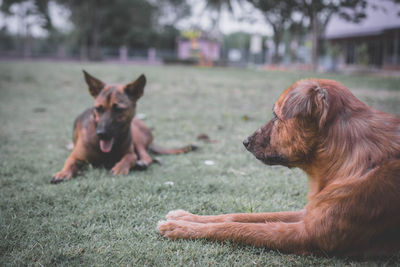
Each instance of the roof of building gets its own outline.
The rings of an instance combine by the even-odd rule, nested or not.
[[[383,31],[395,28],[400,28],[400,5],[387,0],[369,0],[366,12],[367,17],[358,24],[347,21],[337,15],[333,16],[327,26],[325,33],[325,38],[330,39],[335,39],[353,37],[358,37],[376,35],[380,35]]]

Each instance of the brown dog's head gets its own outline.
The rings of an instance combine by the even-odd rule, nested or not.
[[[142,96],[146,82],[145,76],[141,75],[137,80],[127,84],[121,85],[107,85],[98,79],[93,77],[84,70],[84,74],[85,80],[89,88],[89,92],[95,98],[94,109],[94,118],[96,125],[96,133],[99,139],[100,149],[106,153],[110,152],[114,143],[129,132],[131,121],[135,114],[136,104],[137,100]]]
[[[273,116],[272,120],[260,128],[252,135],[243,141],[244,146],[258,159],[264,163],[270,165],[283,165],[289,167],[302,167],[311,161],[315,156],[318,145],[323,142],[323,138],[329,130],[329,126],[336,118],[345,116],[349,111],[341,107],[349,106],[345,102],[350,101],[354,102],[350,105],[356,109],[358,104],[360,107],[364,104],[357,100],[346,87],[337,82],[329,80],[321,80],[309,79],[307,80],[300,80],[285,90],[273,107]]]

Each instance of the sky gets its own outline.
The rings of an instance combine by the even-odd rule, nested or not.
[[[259,11],[252,7],[249,3],[245,2],[240,5],[233,1],[233,13],[229,12],[226,8],[222,10],[219,26],[222,33],[227,34],[238,31],[243,31],[255,34],[268,35],[272,35],[272,29],[270,25],[266,23],[264,17]],[[212,28],[209,11],[205,11],[205,5],[204,1],[194,0],[188,0],[192,8],[192,16],[189,18],[181,21],[177,26],[181,28],[188,24],[197,24],[206,29],[210,29]]]
[[[246,3],[239,5],[236,2],[233,6],[233,14],[226,9],[223,9],[221,13],[219,27],[222,33],[227,34],[238,31],[243,31],[254,34],[265,35],[272,35],[272,29],[265,21],[262,14],[257,10],[253,8],[250,4]],[[184,30],[198,24],[203,30],[213,30],[210,15],[210,11],[205,10],[205,4],[203,0],[188,0],[188,1],[192,8],[192,15],[188,18],[183,19],[176,25],[178,29]],[[69,11],[61,8],[55,4],[51,4],[49,8],[51,17],[54,25],[56,28],[62,31],[67,32],[72,29],[72,24],[68,21]],[[4,15],[0,14],[0,27],[7,25],[11,32],[15,33],[22,30],[20,29],[24,27],[18,21],[17,17],[5,18]],[[45,36],[46,32],[38,26],[32,26],[31,31],[33,36],[38,37]],[[28,20],[33,21],[37,21],[37,18],[31,16]],[[0,0],[0,4],[3,2]]]
[[[355,34],[359,35],[363,35],[369,33],[380,33],[384,29],[392,28],[396,27],[400,27],[400,16],[398,15],[400,12],[400,6],[390,1],[376,0],[370,0],[369,3],[378,3],[380,6],[368,5],[366,11],[367,17],[358,24],[348,22],[342,19],[337,16],[333,16],[329,22],[326,29],[325,33],[326,37],[331,38],[337,37],[341,36],[342,37],[350,35],[354,36]]]

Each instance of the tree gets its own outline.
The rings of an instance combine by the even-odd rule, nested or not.
[[[235,32],[224,36],[224,46],[229,48],[233,48],[243,50],[249,50],[250,44],[251,35],[247,33],[243,32]]]
[[[71,20],[75,26],[75,36],[79,41],[81,49],[81,58],[87,57],[91,60],[97,60],[101,58],[100,49],[101,45],[116,47],[124,45],[144,48],[152,45],[158,37],[159,32],[164,28],[160,24],[161,18],[165,15],[162,11],[166,8],[177,10],[180,17],[173,18],[172,22],[188,15],[188,8],[185,0],[117,0],[113,1],[103,0],[88,0],[84,1],[76,0],[56,0],[62,5],[71,10]]]
[[[284,1],[276,0],[246,0],[249,2],[256,8],[260,10],[264,15],[267,22],[272,26],[274,35],[273,37],[274,47],[274,51],[273,62],[277,65],[279,62],[279,46],[282,40],[282,35],[285,30],[289,27],[293,20],[293,14],[296,9],[296,4],[294,0],[288,0]]]
[[[153,6],[157,7],[156,15],[158,19],[158,25],[164,26],[167,25],[171,26],[176,24],[180,20],[187,17],[191,14],[191,7],[186,0],[148,0]]]
[[[144,0],[114,0],[116,1],[111,1],[101,10],[102,16],[99,25],[101,32],[100,40],[102,45],[116,47],[124,45],[126,46],[145,47],[149,44],[154,32],[155,24],[155,16],[156,8],[148,2]]]
[[[0,50],[4,51],[11,50],[14,48],[15,48],[15,39],[8,31],[6,27],[1,27],[0,30]]]
[[[48,6],[49,0],[3,0],[1,4],[1,11],[8,15],[14,15],[12,8],[13,5],[23,5],[25,10],[24,14],[20,14],[25,17],[31,15],[37,16],[40,20],[40,25],[46,29],[51,29],[52,25],[49,13],[49,9]]]
[[[225,8],[230,12],[232,13],[233,11],[233,3],[234,1],[239,2],[243,0],[206,0],[206,3],[205,10],[216,11],[212,14],[211,15],[212,27],[218,30],[219,30],[219,24],[222,10]]]
[[[337,14],[348,21],[359,22],[366,17],[365,10],[367,4],[367,0],[296,0],[297,4],[300,8],[299,10],[308,18],[311,29],[312,37],[312,59],[313,69],[317,70],[318,66],[319,48],[319,43],[321,38],[332,15]]]
[[[303,41],[304,40],[304,36],[306,36],[307,30],[305,26],[304,27],[304,22],[303,18],[302,18],[297,21],[291,23],[286,32],[288,41],[288,53],[290,57],[290,61],[291,63],[295,63],[298,59],[297,46],[298,48],[299,43]]]
[[[13,16],[17,18],[19,26],[17,36],[18,39],[17,44],[18,48],[16,49],[22,50],[25,57],[30,57],[31,53],[31,29],[33,25],[38,26],[44,29],[48,30],[52,29],[52,26],[49,14],[48,5],[48,0],[3,0],[0,9],[6,16]]]
[[[260,10],[263,13],[266,20],[273,28],[274,35],[273,39],[274,43],[274,52],[273,61],[275,64],[279,63],[279,46],[282,40],[282,36],[285,29],[289,27],[293,20],[293,14],[296,9],[296,0],[287,0],[283,1],[279,0],[245,0],[250,3],[256,8]],[[223,7],[227,7],[229,11],[233,12],[233,3],[235,0],[206,0],[207,4],[207,8],[212,9],[217,11],[219,15]],[[244,0],[236,0],[239,4]]]
[[[105,0],[89,0],[85,1],[75,0],[57,0],[58,3],[71,11],[70,19],[74,26],[73,34],[80,46],[80,55],[81,59],[97,60],[101,59],[100,47],[101,37],[104,30],[103,26],[105,22],[104,20],[110,12],[115,12],[119,6],[117,2],[115,5],[113,0],[113,2]],[[119,16],[115,16],[115,20],[119,20]],[[126,10],[129,10],[129,6],[127,6]],[[120,16],[123,16],[121,13]],[[127,21],[128,24],[130,21]]]
[[[325,30],[326,26],[333,15],[336,14],[349,21],[358,22],[365,18],[365,9],[367,4],[367,0],[287,0],[283,1],[279,0],[247,0],[264,13],[266,20],[270,23],[273,28],[274,33],[275,53],[282,37],[281,35],[284,29],[286,29],[293,23],[294,13],[303,18],[308,20],[308,24],[311,29],[312,37],[312,61],[314,70],[316,70],[318,66],[319,44],[321,37]],[[274,57],[274,62],[277,62],[278,57],[276,53]]]

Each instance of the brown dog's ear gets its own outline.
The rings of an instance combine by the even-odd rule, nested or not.
[[[90,94],[94,97],[98,97],[97,96],[104,87],[106,85],[103,82],[87,73],[84,69],[83,71],[85,79],[85,80],[89,88],[89,90]]]
[[[324,126],[327,120],[329,105],[328,99],[329,95],[326,89],[314,84],[311,85],[307,84],[304,85],[300,84],[299,88],[294,89],[289,96],[285,104],[282,112],[285,118],[291,118],[297,116],[301,116],[305,118],[310,118],[314,121],[317,121],[320,129]]]
[[[327,120],[329,107],[328,97],[329,97],[327,90],[319,86],[316,86],[318,87],[312,89],[313,101],[312,115],[316,116],[319,120],[319,127],[321,130],[324,126]]]
[[[146,77],[142,74],[141,76],[134,81],[125,85],[124,91],[129,97],[132,101],[135,101],[139,99],[143,94],[144,88],[146,84]]]

